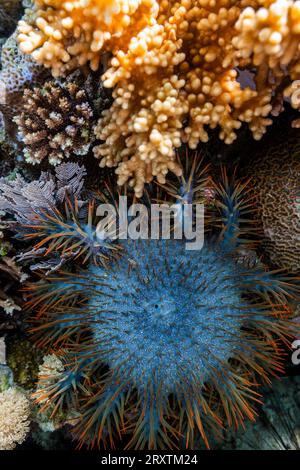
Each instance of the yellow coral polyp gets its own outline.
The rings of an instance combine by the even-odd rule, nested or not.
[[[116,167],[120,185],[128,182],[140,197],[144,184],[155,177],[162,183],[168,171],[179,172],[174,151],[185,141],[192,149],[209,139],[208,129],[219,128],[219,137],[229,144],[233,142],[241,125],[247,123],[255,139],[260,139],[272,121],[269,113],[278,114],[282,108],[283,97],[290,97],[294,107],[300,107],[300,100],[295,100],[293,83],[300,79],[300,1],[283,0],[93,0],[60,2],[53,0],[36,0],[32,18],[19,23],[19,39],[21,49],[52,70],[53,75],[63,75],[69,71],[88,63],[95,71],[99,66],[102,54],[108,52],[111,57],[109,65],[102,78],[105,87],[112,88],[114,101],[110,109],[104,112],[95,130],[97,138],[104,142],[95,148],[95,156],[100,159],[100,166]],[[240,73],[246,70],[254,71],[251,85],[241,86]]]

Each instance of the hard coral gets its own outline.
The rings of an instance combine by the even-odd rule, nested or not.
[[[42,67],[38,66],[30,56],[21,53],[16,42],[16,33],[13,33],[4,44],[1,53],[1,62],[2,68],[0,72],[0,112],[3,116],[5,134],[14,140],[16,132],[16,126],[13,122],[13,117],[21,111],[22,107],[24,89],[30,85],[39,82],[45,74]]]
[[[117,48],[128,43],[134,34],[152,22],[158,11],[156,0],[86,0],[85,2],[48,0],[34,2],[35,8],[32,20],[21,20],[19,24],[19,39],[22,52],[27,53],[32,53],[34,59],[52,69],[53,75],[58,76],[85,64],[89,62],[93,70],[98,70],[102,51]]]
[[[229,144],[236,138],[236,132],[244,122],[248,124],[255,138],[259,140],[272,121],[269,116],[274,105],[278,113],[278,103],[283,95],[292,95],[289,87],[298,77],[299,71],[298,30],[300,26],[298,3],[290,0],[208,0],[154,1],[132,5],[131,1],[109,3],[110,15],[100,10],[103,2],[94,0],[81,5],[75,2],[37,2],[32,21],[19,24],[20,48],[48,67],[57,75],[90,61],[93,68],[98,67],[102,52],[109,51],[112,55],[110,66],[103,76],[105,87],[113,87],[114,102],[110,109],[105,111],[96,130],[97,137],[105,142],[95,148],[95,156],[101,160],[100,166],[116,167],[120,185],[128,181],[140,197],[145,183],[152,180],[153,176],[162,184],[169,169],[178,175],[180,170],[175,161],[175,150],[184,140],[192,148],[208,140],[208,129],[220,128],[219,137]],[[253,86],[242,87],[238,76],[246,69],[254,70]],[[120,20],[126,9],[127,28]],[[272,44],[276,44],[273,49],[268,45],[269,37]],[[85,21],[79,24],[84,15]],[[118,31],[113,30],[120,24]]]
[[[16,263],[15,256],[15,250],[7,235],[5,230],[1,230],[6,228],[5,223],[0,223],[0,318],[0,330],[5,329],[5,323],[9,320],[6,315],[11,315],[16,311],[22,310],[20,306],[21,300],[16,293],[16,292],[20,284],[27,278],[26,274],[22,272],[21,267]]]
[[[233,40],[233,44],[238,49],[237,56],[248,63],[249,59],[258,70],[257,86],[261,89],[267,89],[272,82],[271,91],[276,94],[276,89],[281,87],[281,95],[290,98],[294,108],[300,109],[300,100],[295,94],[299,95],[300,81],[300,1],[286,0],[258,0],[258,8],[247,7],[241,14],[236,24],[238,35]]]
[[[253,192],[258,210],[259,219],[263,230],[263,243],[262,247],[269,260],[274,265],[295,272],[300,272],[300,194],[299,190],[300,164],[299,156],[300,146],[298,135],[287,138],[284,143],[270,143],[268,148],[258,152],[247,169],[247,174],[252,176],[253,186]]]
[[[74,155],[86,155],[93,139],[92,126],[93,111],[85,91],[79,87],[75,81],[70,80],[65,83],[58,83],[53,80],[46,82],[43,86],[25,90],[23,100],[23,112],[14,120],[18,125],[20,137],[25,146],[24,153],[26,161],[35,164],[47,159],[51,165],[56,165]]]

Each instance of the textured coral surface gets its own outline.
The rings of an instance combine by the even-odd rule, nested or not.
[[[50,164],[55,165],[72,155],[83,155],[87,153],[93,139],[91,127],[92,123],[93,111],[90,105],[85,91],[71,80],[65,84],[60,85],[54,81],[47,81],[41,88],[25,89],[23,98],[24,102],[22,114],[15,119],[22,139],[25,145],[25,160],[31,163],[41,163],[44,159],[48,159]]]
[[[258,211],[264,234],[263,248],[269,259],[276,266],[296,272],[300,272],[300,160],[299,156],[300,150],[299,138],[295,136],[280,144],[270,145],[269,151],[261,151],[248,168],[248,175],[251,171],[253,183],[253,189],[257,203]]]
[[[35,9],[31,17],[20,22],[19,27],[20,48],[23,52],[32,54],[34,59],[52,69],[56,76],[89,62],[94,70],[98,67],[103,53],[108,52],[113,56],[103,77],[105,87],[113,87],[114,102],[110,109],[104,112],[96,130],[96,136],[104,142],[95,149],[95,156],[100,159],[101,166],[116,167],[120,185],[128,181],[140,197],[144,183],[152,180],[153,176],[162,184],[169,169],[178,174],[174,150],[183,140],[192,148],[209,139],[208,129],[219,128],[219,137],[229,144],[236,138],[236,132],[244,122],[249,125],[255,139],[260,139],[272,122],[270,112],[278,114],[282,108],[283,96],[292,98],[293,107],[298,108],[300,102],[294,95],[294,85],[300,77],[299,52],[300,4],[291,0],[231,0],[131,1],[117,0],[107,3],[103,10],[103,1],[89,0],[82,5],[76,1],[60,2],[52,1],[35,1]],[[244,86],[243,71],[249,69],[252,84]]]

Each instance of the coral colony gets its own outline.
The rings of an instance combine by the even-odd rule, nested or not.
[[[291,0],[32,0],[0,0],[0,450],[36,447],[44,449],[158,449],[299,448],[299,364],[293,360],[300,335],[300,162],[300,2]],[[282,418],[288,412],[291,421]]]

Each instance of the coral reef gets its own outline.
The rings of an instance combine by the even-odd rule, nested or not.
[[[286,137],[286,141],[281,143],[276,142],[268,144],[268,149],[263,148],[249,162],[246,173],[252,177],[253,193],[258,211],[259,220],[263,230],[263,243],[262,248],[271,263],[275,266],[295,272],[300,272],[300,194],[299,190],[300,162],[299,158],[300,144],[298,135]]]
[[[17,444],[21,444],[25,439],[28,433],[30,421],[29,422],[30,410],[29,401],[24,394],[15,387],[12,387],[0,393],[0,450],[11,450],[15,448]]]
[[[24,155],[26,161],[35,164],[47,159],[51,165],[57,165],[63,160],[75,155],[86,155],[93,140],[92,125],[93,112],[86,93],[74,81],[70,80],[60,84],[54,81],[47,81],[42,87],[31,89],[25,89],[23,111],[15,120],[18,126],[21,138],[25,145]]]
[[[219,128],[219,137],[229,144],[236,138],[236,133],[243,123],[247,123],[255,139],[260,139],[272,121],[270,113],[277,114],[281,111],[283,97],[290,98],[294,107],[298,109],[300,101],[296,98],[299,73],[299,46],[300,12],[299,3],[291,0],[219,0],[212,2],[207,0],[137,1],[114,0],[108,3],[101,0],[90,0],[81,5],[72,0],[58,4],[55,0],[36,1],[30,18],[19,22],[19,38],[21,50],[52,70],[55,77],[88,63],[96,70],[108,51],[112,56],[103,77],[105,87],[113,88],[114,103],[103,114],[96,129],[96,136],[104,142],[95,148],[95,156],[100,159],[100,166],[116,167],[120,185],[127,182],[134,187],[137,195],[141,196],[144,184],[155,177],[162,185],[169,170],[179,175],[180,169],[176,164],[174,149],[179,147],[182,141],[187,142],[190,148],[196,148],[199,142],[207,142],[209,129]],[[245,79],[247,71],[251,78]]]
[[[127,447],[142,448],[175,447],[181,439],[188,448],[192,447],[198,434],[208,447],[207,431],[218,433],[224,423],[236,426],[246,418],[255,419],[254,403],[260,398],[256,388],[259,382],[270,383],[270,377],[283,370],[282,345],[288,342],[299,327],[290,321],[289,298],[299,302],[300,290],[299,279],[280,273],[269,271],[260,262],[252,268],[237,262],[240,247],[252,247],[247,237],[247,230],[250,201],[247,196],[247,183],[234,182],[223,172],[221,185],[214,184],[222,227],[217,239],[211,237],[202,250],[195,252],[186,250],[184,240],[156,240],[118,241],[122,249],[117,259],[111,260],[107,267],[97,265],[91,260],[85,271],[79,262],[77,272],[60,272],[28,286],[28,309],[33,312],[31,319],[33,336],[39,346],[58,353],[63,367],[40,377],[37,399],[44,409],[50,406],[54,413],[75,408],[81,415],[74,432],[82,445],[97,446],[103,444],[113,448],[115,441],[129,434]],[[189,195],[184,195],[183,201],[194,194],[188,184]]]
[[[4,311],[6,315],[12,315],[14,311],[22,310],[19,304],[20,300],[16,298],[15,292],[17,288],[27,277],[25,273],[23,273],[21,267],[16,263],[12,244],[9,242],[4,230],[1,230],[6,228],[4,223],[0,223],[0,277],[1,282],[0,291],[0,315],[2,318],[2,311]]]
[[[13,141],[16,135],[16,126],[13,122],[13,117],[19,113],[22,108],[22,99],[25,88],[44,79],[45,73],[42,67],[38,66],[31,57],[20,52],[16,39],[18,33],[14,32],[6,41],[2,47],[1,56],[0,85],[0,113],[3,117],[5,134]]]

